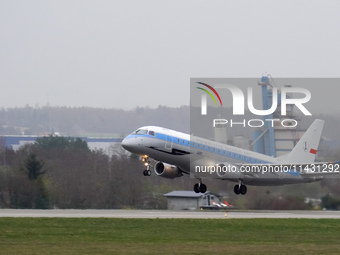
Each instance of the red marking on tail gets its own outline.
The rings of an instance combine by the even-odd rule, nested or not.
[[[315,154],[317,153],[317,150],[313,149],[310,149],[310,153]]]

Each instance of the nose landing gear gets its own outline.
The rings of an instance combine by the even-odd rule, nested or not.
[[[143,172],[143,175],[146,176],[151,176],[151,172],[150,168],[151,168],[149,157],[146,155],[142,157],[142,161],[146,163],[143,164],[147,167],[146,168]]]
[[[146,176],[151,176],[151,170],[147,169],[143,171],[143,175]]]

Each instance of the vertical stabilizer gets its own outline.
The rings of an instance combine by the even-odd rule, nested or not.
[[[314,162],[323,129],[324,121],[317,118],[311,125],[296,145],[291,152],[278,158],[280,161],[284,161],[286,163],[312,163]]]

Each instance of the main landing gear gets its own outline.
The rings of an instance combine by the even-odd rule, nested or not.
[[[244,195],[247,193],[247,187],[243,184],[240,182],[240,183],[234,186],[234,193],[237,195],[241,194]]]
[[[205,184],[204,185],[200,179],[199,178],[199,183],[197,183],[194,185],[194,189],[195,193],[205,193],[207,190],[207,186]]]
[[[149,157],[146,155],[142,157],[142,161],[146,163],[143,164],[147,167],[146,168],[143,172],[143,175],[146,176],[151,176],[151,172],[150,168],[151,168]]]

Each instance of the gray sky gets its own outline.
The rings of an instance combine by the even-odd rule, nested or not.
[[[339,32],[340,16],[340,1],[273,1],[269,0],[237,1],[91,1],[80,0],[76,1],[26,1],[0,0],[0,107],[7,107],[31,105],[74,106],[87,106],[130,109],[140,106],[156,107],[160,105],[175,107],[189,104],[189,86],[191,77],[259,77],[266,72],[274,77],[340,77],[340,36]],[[338,97],[339,93],[328,93]]]

